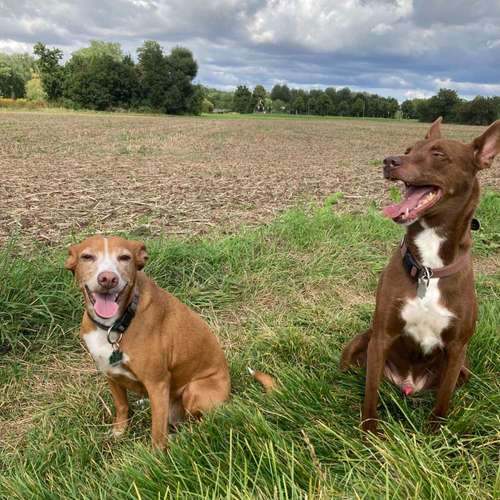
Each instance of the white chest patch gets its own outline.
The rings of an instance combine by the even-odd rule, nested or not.
[[[121,365],[113,366],[109,365],[109,358],[113,350],[111,345],[107,339],[107,332],[99,328],[84,335],[83,337],[88,349],[94,360],[99,370],[108,375],[120,375],[125,376],[133,380],[137,380],[132,373]],[[123,362],[127,363],[131,360],[126,353],[123,353]]]
[[[425,296],[421,298],[417,297],[407,300],[401,311],[402,318],[405,322],[404,333],[410,336],[418,343],[425,354],[432,352],[435,348],[443,346],[441,335],[442,331],[448,327],[451,320],[455,315],[440,304],[441,294],[439,288],[439,278],[431,278]],[[439,255],[439,248],[444,239],[439,236],[433,228],[426,228],[414,239],[422,258],[422,264],[428,267],[442,267],[443,263]]]

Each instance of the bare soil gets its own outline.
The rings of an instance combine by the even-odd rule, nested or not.
[[[161,116],[141,116],[82,113],[26,112],[0,112],[0,244],[15,234],[23,241],[37,240],[49,244],[58,244],[72,233],[111,232],[125,230],[141,237],[163,234],[200,234],[214,229],[230,232],[240,226],[265,222],[287,208],[307,200],[320,200],[337,191],[345,193],[338,209],[360,211],[372,202],[379,204],[388,200],[388,186],[381,176],[381,159],[390,153],[400,153],[410,144],[424,135],[428,126],[414,122],[358,120],[244,119],[219,119]],[[445,125],[444,130],[449,138],[468,141],[482,132],[483,127]],[[480,174],[483,187],[499,189],[498,160],[492,168]]]

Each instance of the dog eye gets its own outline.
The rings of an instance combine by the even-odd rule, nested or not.
[[[404,155],[408,155],[411,151],[411,148],[407,148],[404,154]]]
[[[95,257],[91,254],[82,254],[80,257],[81,260],[86,261],[94,261],[95,259]]]
[[[123,255],[118,256],[118,260],[123,262],[127,262],[131,260],[131,256],[126,254],[121,254]]]
[[[432,154],[434,157],[445,158],[445,154],[441,151],[437,150],[434,150],[432,153]]]

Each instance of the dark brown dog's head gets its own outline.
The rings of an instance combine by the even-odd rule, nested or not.
[[[500,151],[500,120],[496,121],[481,135],[470,144],[464,144],[457,141],[441,138],[441,118],[438,118],[431,126],[424,139],[406,150],[405,154],[400,156],[390,156],[384,159],[383,173],[385,178],[394,181],[402,181],[405,186],[405,196],[402,202],[390,205],[383,209],[383,213],[398,223],[409,225],[417,221],[424,215],[432,215],[453,206],[458,208],[467,202],[467,195],[473,186],[478,171],[490,166],[494,158]]]
[[[132,241],[117,237],[110,237],[94,236],[69,247],[69,255],[65,263],[65,267],[73,272],[77,282],[84,295],[86,308],[89,315],[95,319],[108,325],[112,325],[115,320],[119,318],[128,304],[136,281],[137,271],[143,268],[148,257],[145,246],[142,242]]]

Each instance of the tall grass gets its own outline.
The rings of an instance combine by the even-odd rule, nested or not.
[[[103,377],[97,374],[75,334],[81,312],[80,297],[63,266],[65,250],[40,250],[26,260],[13,244],[0,252],[0,333],[4,353],[0,359],[0,437],[2,441],[0,497],[11,498],[441,498],[494,498],[499,488],[498,448],[499,442],[498,329],[500,281],[492,263],[498,262],[500,195],[487,192],[478,213],[483,228],[475,237],[475,254],[488,272],[476,276],[480,310],[478,328],[469,349],[473,375],[471,381],[457,392],[447,425],[437,434],[426,433],[426,421],[433,402],[433,393],[405,399],[391,384],[383,383],[381,398],[384,438],[362,439],[358,426],[364,384],[362,373],[341,374],[337,366],[344,341],[370,324],[376,280],[402,230],[370,209],[366,215],[336,215],[334,197],[323,207],[310,206],[287,212],[272,224],[233,235],[183,240],[153,240],[147,242],[151,258],[145,272],[205,316],[220,337],[230,362],[233,384],[232,400],[197,424],[187,424],[172,438],[169,453],[160,454],[150,451],[150,408],[136,405],[127,436],[117,443],[110,438],[111,402]],[[280,380],[280,390],[267,396],[244,374],[247,364],[268,371]]]

